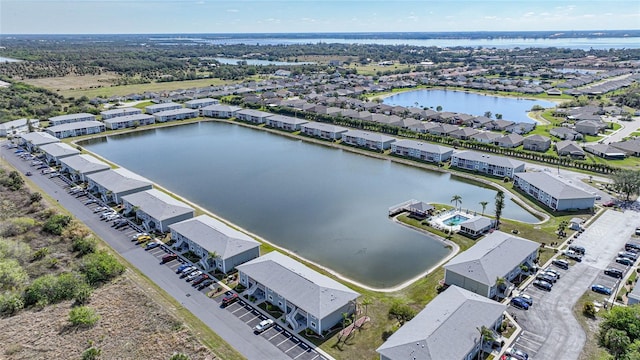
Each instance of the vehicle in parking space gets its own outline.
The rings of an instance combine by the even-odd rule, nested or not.
[[[39,166],[35,169],[38,170],[42,170],[49,167],[47,166],[49,165],[43,164]]]
[[[638,255],[635,253],[627,251],[622,251],[618,253],[618,257],[624,257],[634,261],[638,259]]]
[[[569,268],[569,262],[565,260],[561,259],[554,259],[552,262],[553,265],[565,270]]]
[[[121,224],[127,221],[125,220],[127,219],[125,219],[119,218],[121,219],[116,219],[112,224],[111,226],[115,228]]]
[[[120,229],[128,225],[129,223],[127,219],[119,219],[115,221],[116,225],[113,227],[116,229]]]
[[[547,282],[551,284],[552,284],[556,281],[555,277],[541,273],[536,276],[536,280],[546,281]]]
[[[544,269],[544,272],[547,273],[551,273],[555,274],[556,278],[559,279],[560,279],[561,275],[560,272],[554,269],[549,267],[549,268]]]
[[[199,284],[197,287],[198,290],[202,290],[211,285],[212,283],[213,285],[213,280],[209,279],[208,279]]]
[[[604,270],[604,274],[615,278],[621,278],[624,276],[624,272],[622,270],[614,268],[608,268]]]
[[[95,213],[103,212],[109,210],[109,208],[100,206],[101,207],[97,207],[92,211]]]
[[[221,302],[221,306],[224,307],[225,307],[239,300],[239,297],[237,293],[233,293],[223,298]]]
[[[189,264],[182,264],[176,269],[176,273],[180,273],[186,270],[191,267],[193,267]]]
[[[152,241],[154,242],[150,242],[145,246],[145,250],[150,250],[160,246],[162,244],[156,241]]]
[[[177,259],[178,258],[177,254],[173,253],[169,254],[167,254],[162,257],[161,260],[161,264],[163,264]]]
[[[145,232],[141,233],[137,233],[131,236],[131,241],[135,241],[140,237],[145,236],[149,236],[149,234]]]
[[[616,262],[623,265],[628,266],[632,266],[634,263],[634,261],[630,259],[623,257],[618,257],[615,259],[615,263]]]
[[[528,310],[530,305],[520,297],[515,297],[510,300],[510,304],[515,307],[518,308],[525,310]]]
[[[200,275],[194,279],[193,280],[192,286],[196,286],[203,282],[204,281],[209,279],[209,275],[207,274],[202,274]]]
[[[565,256],[570,259],[580,262],[582,261],[582,255],[579,254],[572,250],[568,250],[564,252],[564,256]]]
[[[55,171],[49,174],[49,178],[59,177],[57,176],[61,175],[57,172]]]
[[[521,299],[526,302],[529,306],[532,306],[533,304],[533,300],[531,296],[527,294],[519,294],[517,297]]]
[[[112,210],[108,210],[99,215],[101,220],[105,220],[109,216],[117,214],[116,212]]]
[[[261,321],[259,324],[254,327],[254,331],[257,333],[259,333],[263,332],[269,328],[274,325],[274,321],[271,319],[268,319]]]
[[[121,217],[120,216],[120,215],[116,213],[114,213],[107,215],[103,220],[107,221],[107,222],[115,220]]]
[[[634,242],[627,242],[625,245],[625,250],[628,251],[635,250],[636,252],[640,251],[640,243]]]
[[[571,245],[567,248],[572,251],[580,255],[584,255],[586,253],[586,249],[584,247],[577,245]]]
[[[545,281],[540,280],[536,280],[534,281],[533,281],[532,285],[542,290],[549,291],[551,291],[553,285]]]
[[[28,171],[24,174],[27,176],[32,176],[32,173],[29,171]]]
[[[505,354],[514,358],[518,360],[528,360],[529,358],[528,354],[525,352],[519,349],[513,348],[515,347],[509,347],[505,352]]]
[[[541,274],[549,277],[553,279],[553,282],[556,282],[559,278],[559,277],[555,272],[547,271],[543,271]]]
[[[97,203],[97,200],[95,199],[90,199],[86,201],[85,200],[84,205],[88,205],[93,203]]]
[[[142,235],[144,236],[140,236],[136,239],[136,243],[139,244],[150,241],[153,239],[148,235]]]
[[[598,293],[606,295],[611,295],[612,293],[612,289],[603,285],[598,284],[594,284],[593,286],[592,284],[591,290]]]
[[[612,207],[616,204],[614,200],[609,200],[604,202],[601,204],[605,207]]]
[[[194,267],[191,270],[187,271],[183,271],[180,276],[180,278],[185,278],[198,271],[201,271]]]
[[[199,270],[196,271],[191,273],[186,277],[186,281],[189,282],[193,281],[194,280],[198,277],[203,274],[203,272]]]
[[[635,235],[640,235],[640,227],[636,227],[635,231]]]

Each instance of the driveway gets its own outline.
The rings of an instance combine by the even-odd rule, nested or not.
[[[578,359],[587,337],[573,314],[573,307],[585,291],[591,291],[590,286],[596,281],[606,281],[602,278],[603,270],[609,265],[640,223],[640,213],[632,211],[620,212],[608,210],[586,229],[574,244],[585,247],[586,254],[581,263],[576,263],[566,271],[553,267],[561,273],[561,277],[554,286],[551,292],[546,292],[530,286],[524,291],[532,296],[534,304],[527,312],[510,307],[509,312],[516,315],[517,321],[524,330],[516,342],[515,346],[528,352],[533,359],[561,359],[565,360]],[[611,284],[615,283],[615,279],[610,279]]]

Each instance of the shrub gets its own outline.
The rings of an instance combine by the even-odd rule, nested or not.
[[[414,317],[416,313],[414,309],[409,306],[398,301],[395,301],[391,306],[388,313],[390,318],[395,318],[400,324],[404,324],[405,322],[409,321]]]
[[[4,236],[10,237],[26,233],[28,231],[36,225],[36,221],[34,219],[26,217],[17,217],[19,218],[14,218],[9,221],[5,226],[1,234]]]
[[[25,284],[28,279],[28,275],[26,271],[21,267],[17,260],[13,259],[0,259],[0,290],[10,290],[14,289],[18,287],[22,284]]]
[[[49,254],[49,250],[48,247],[44,247],[39,249],[33,254],[32,259],[34,261],[40,260],[47,256]]]
[[[92,346],[92,347],[87,348],[82,354],[82,360],[95,360],[99,357],[101,353],[101,349]]]
[[[596,314],[596,310],[595,306],[592,302],[588,302],[584,304],[583,309],[583,314],[588,317],[595,318]]]
[[[77,252],[79,256],[83,256],[87,254],[94,253],[97,246],[97,242],[94,238],[88,237],[84,238],[75,238],[72,243],[72,251]]]
[[[96,324],[100,317],[93,309],[85,306],[79,306],[71,309],[69,313],[69,320],[72,325],[77,326],[83,326],[90,327]]]
[[[116,277],[124,272],[125,268],[115,257],[103,250],[101,251],[86,255],[80,267],[80,271],[84,274],[89,284],[96,285],[106,282]]]
[[[24,303],[21,297],[18,293],[4,293],[0,298],[0,314],[5,315],[12,315],[18,312],[24,307]]]
[[[24,263],[28,261],[31,255],[32,251],[29,245],[23,242],[20,242],[8,239],[0,239],[0,258],[11,258],[16,259],[19,263]]]
[[[171,360],[190,360],[190,357],[185,354],[181,353],[175,353],[168,359]]]
[[[74,273],[64,273],[57,276],[50,274],[39,277],[24,291],[23,297],[25,305],[34,305],[42,306],[47,304],[56,303],[60,301],[73,299],[85,283],[81,277]]]
[[[70,216],[58,214],[54,214],[48,218],[43,227],[43,231],[56,235],[61,235],[65,227],[70,223],[72,219]]]
[[[88,303],[89,300],[91,295],[92,295],[93,289],[91,286],[86,283],[82,283],[76,290],[75,295],[75,299],[76,303],[80,304],[84,304]]]
[[[41,201],[42,199],[42,194],[38,192],[35,192],[30,195],[30,203],[36,203]]]

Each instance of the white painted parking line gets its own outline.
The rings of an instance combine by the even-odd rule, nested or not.
[[[301,352],[300,354],[293,358],[294,360],[303,355],[307,353],[305,352]],[[318,356],[316,354],[316,356],[312,359],[314,359]]]
[[[259,316],[255,316],[249,320],[243,320],[244,322],[248,324],[250,322],[256,319],[257,318],[259,318]]]
[[[238,317],[241,318],[242,318],[248,315],[254,315],[250,312],[248,312],[240,316]],[[255,319],[255,315],[254,317],[251,319]]]
[[[279,346],[289,340],[288,336],[287,338],[282,341],[275,346]]]
[[[233,314],[235,314],[237,311],[245,309],[243,307],[239,307],[239,308],[231,312]]]
[[[283,352],[286,353],[291,350],[297,347],[297,344],[294,344],[294,345],[290,347],[290,348]]]
[[[279,335],[280,335],[280,332],[275,332],[277,333],[266,340],[270,341]]]

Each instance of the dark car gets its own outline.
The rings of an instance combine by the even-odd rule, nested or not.
[[[165,254],[161,259],[161,263],[163,264],[177,259],[178,258],[177,254]]]
[[[604,273],[609,276],[616,278],[622,278],[624,274],[623,271],[620,270],[615,268],[608,268],[604,270]]]
[[[536,275],[536,280],[539,280],[548,282],[551,284],[555,283],[556,282],[556,278],[552,276],[543,273]]]
[[[640,251],[640,244],[639,244],[635,242],[629,242],[625,244],[625,249],[626,251],[630,251],[634,250],[637,251],[635,252]]]
[[[145,246],[145,250],[150,250],[160,246],[160,243],[155,241],[154,242],[150,242]]]
[[[591,290],[598,293],[606,295],[611,295],[612,293],[612,289],[608,287],[598,284],[594,284],[593,286],[592,284]]]
[[[632,266],[634,263],[634,261],[627,258],[621,257],[617,257],[615,260],[616,262],[626,266]]]
[[[532,284],[536,287],[542,290],[549,291],[551,291],[552,287],[552,284],[548,283],[549,282],[539,280],[535,280]]]
[[[618,253],[618,257],[622,257],[627,258],[634,261],[638,259],[638,254],[631,252],[627,251],[623,251]]]
[[[561,259],[556,259],[552,261],[552,264],[555,266],[565,270],[569,268],[569,262],[565,260]]]
[[[524,299],[517,297],[511,299],[510,304],[515,307],[518,308],[525,310],[528,310],[530,305]]]
[[[182,273],[182,272],[192,266],[189,264],[183,264],[181,265],[176,269],[176,273]]]
[[[225,297],[222,299],[221,306],[225,307],[235,302],[239,299],[238,294],[234,293],[230,295]]]
[[[204,281],[209,279],[209,275],[205,274],[202,274],[193,280],[192,285],[192,286],[196,286],[203,282]]]
[[[571,250],[578,254],[583,255],[586,253],[586,249],[584,247],[577,245],[570,245],[569,248],[569,250]]]
[[[212,283],[213,285],[213,280],[209,279],[208,279],[199,284],[197,288],[198,290],[202,290],[211,285]]]

